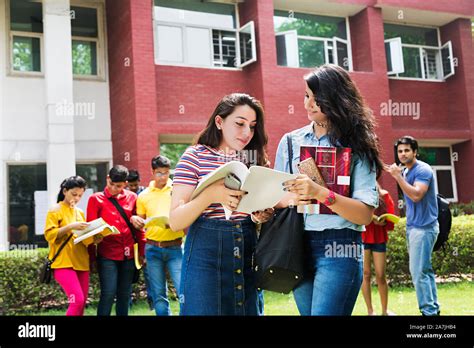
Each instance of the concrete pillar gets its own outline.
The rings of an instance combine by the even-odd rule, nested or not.
[[[0,251],[4,251],[8,249],[8,235],[7,212],[7,189],[6,166],[6,156],[4,152],[4,139],[5,137],[3,123],[5,117],[4,112],[5,112],[4,99],[5,74],[0,74]],[[0,0],[0,17],[5,19],[5,2]],[[5,52],[6,48],[6,44],[4,40],[0,40],[0,51]],[[5,65],[0,59],[0,69],[4,72],[6,68]]]
[[[69,176],[75,175],[75,162],[73,88],[71,26],[70,7],[69,0],[43,0],[44,48],[45,83],[46,97],[46,116],[48,124],[47,176],[47,183],[49,204],[55,203],[59,186],[63,179]]]

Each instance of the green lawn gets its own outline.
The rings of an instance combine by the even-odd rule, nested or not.
[[[474,315],[474,286],[472,282],[465,281],[460,283],[438,284],[438,297],[441,307],[442,315]],[[418,307],[414,288],[404,287],[389,288],[389,310],[399,315],[419,315]],[[293,298],[292,294],[286,295],[269,292],[265,292],[265,315],[298,315],[297,308]],[[146,301],[142,300],[134,304],[131,311],[130,315],[154,315],[154,311],[149,310]],[[366,315],[366,307],[361,293],[360,293],[354,310],[353,315]],[[376,287],[372,288],[372,298],[376,313],[380,313],[380,299]],[[52,310],[38,314],[40,315],[64,315],[65,309],[59,310]],[[177,301],[171,301],[172,314],[177,315],[179,306]],[[86,310],[86,315],[96,315],[96,306],[89,306]]]

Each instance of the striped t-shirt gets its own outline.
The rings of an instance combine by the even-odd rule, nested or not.
[[[222,151],[217,150],[201,144],[197,144],[187,148],[177,165],[174,174],[173,185],[187,185],[197,187],[203,177],[224,164],[233,160],[238,160],[238,155],[232,156],[226,154]],[[224,210],[221,204],[211,204],[201,213],[201,217],[214,219],[225,220],[225,215]],[[237,212],[233,212],[230,218],[233,221],[241,221],[247,219],[249,214]]]

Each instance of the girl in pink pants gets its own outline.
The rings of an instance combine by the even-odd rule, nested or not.
[[[84,213],[76,206],[84,193],[86,186],[85,180],[79,176],[74,176],[66,179],[62,182],[56,205],[50,208],[47,214],[44,234],[50,249],[48,257],[51,261],[56,254],[57,256],[51,266],[54,272],[54,277],[64,290],[68,297],[69,305],[66,315],[83,316],[85,305],[87,300],[89,281],[89,255],[85,241],[75,244],[74,241],[76,237],[75,232],[86,229],[89,226],[85,219]],[[101,238],[94,235],[94,243],[100,242]],[[64,243],[64,248],[60,248]]]
[[[83,316],[87,299],[89,284],[89,271],[77,271],[71,268],[54,269],[54,277],[63,289],[68,297],[69,306],[65,316]]]

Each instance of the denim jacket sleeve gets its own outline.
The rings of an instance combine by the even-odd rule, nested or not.
[[[354,162],[351,177],[351,186],[352,198],[360,201],[372,207],[377,208],[378,206],[378,193],[376,187],[376,174],[375,165],[370,166],[370,163],[366,157],[362,158],[357,155],[353,155],[353,160]]]
[[[277,170],[284,172],[290,172],[289,167],[288,155],[288,151],[287,138],[288,134],[285,134],[281,139],[277,149],[275,160],[274,169]]]

